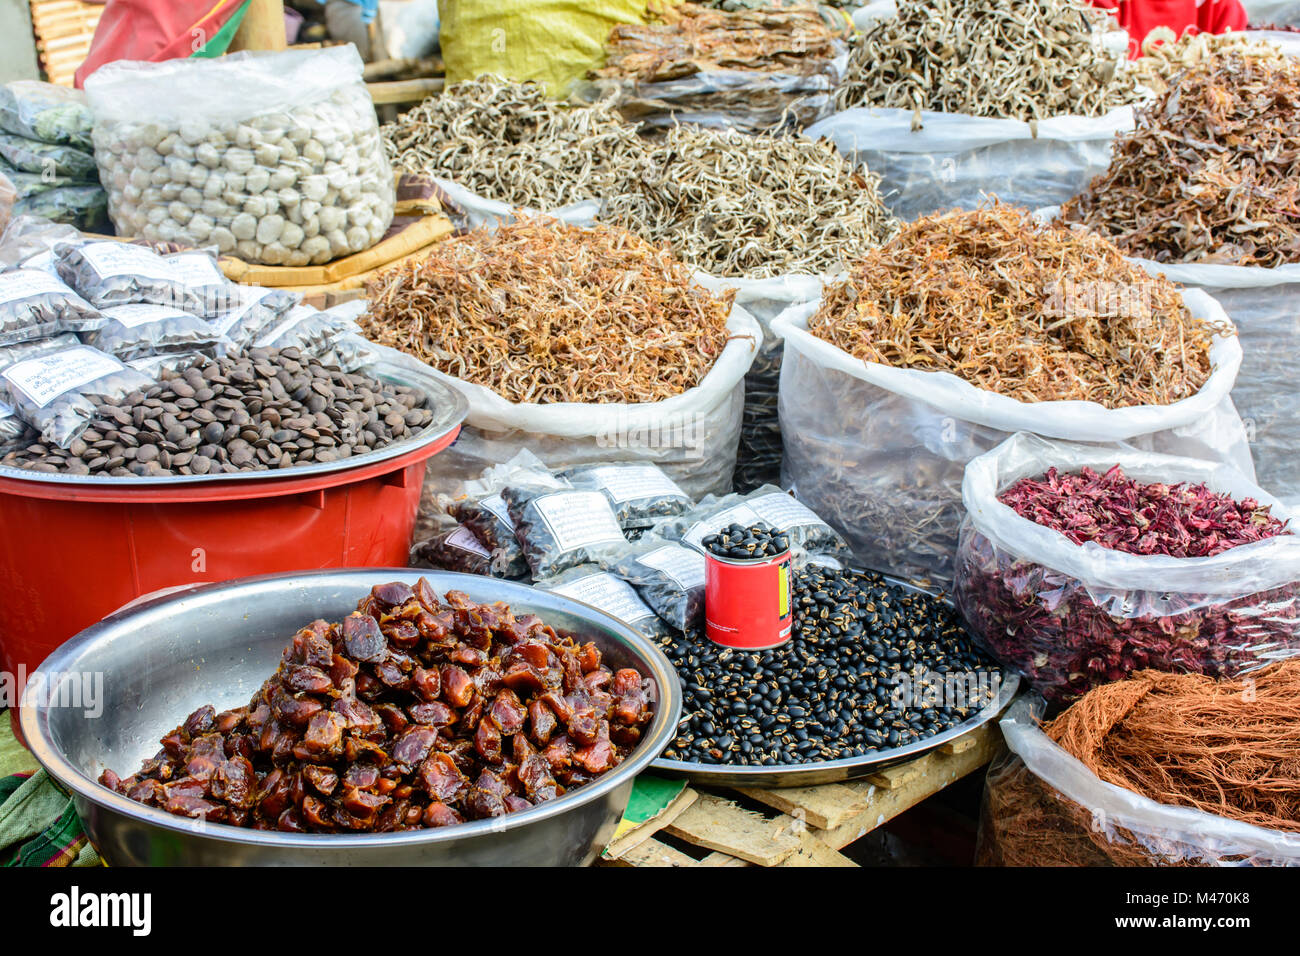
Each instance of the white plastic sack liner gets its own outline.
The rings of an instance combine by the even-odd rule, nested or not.
[[[858,559],[871,568],[903,576],[950,581],[962,515],[961,486],[965,464],[1018,431],[1083,442],[1123,442],[1143,449],[1233,464],[1249,478],[1254,476],[1245,429],[1229,396],[1242,361],[1242,347],[1235,336],[1216,337],[1209,353],[1213,372],[1198,394],[1169,405],[1108,409],[1096,403],[1077,401],[1027,403],[982,390],[950,373],[897,368],[862,361],[806,331],[819,302],[793,306],[773,322],[773,330],[786,341],[780,384],[780,422],[785,451],[781,483],[845,536]],[[1183,300],[1195,316],[1231,324],[1219,303],[1201,290],[1186,290]]]
[[[1048,737],[1037,725],[1041,710],[1030,697],[1014,703],[999,725],[1008,748],[1038,780],[1083,810],[1075,816],[1094,829],[1094,840],[1123,846],[1144,848],[1151,856],[1153,864],[1252,865],[1300,865],[1300,835],[1271,830],[1190,808],[1165,805],[1105,782]],[[994,833],[981,832],[981,861],[990,842],[996,858],[997,831],[1011,834],[1016,821],[993,821]],[[1009,785],[1003,772],[1007,763],[1001,762],[990,771],[989,787]]]
[[[903,221],[911,221],[934,212],[952,208],[975,209],[991,194],[1003,202],[1031,208],[1059,204],[1084,190],[1093,177],[1105,171],[1111,160],[1111,147],[1116,135],[1134,129],[1134,108],[1125,105],[1097,118],[1068,115],[1030,122],[927,111],[921,111],[921,129],[913,130],[914,110],[882,108],[857,108],[841,111],[811,126],[802,134],[812,139],[829,138],[841,153],[882,177],[881,192],[894,214]]]
[[[1259,484],[1290,506],[1300,505],[1300,376],[1296,375],[1295,356],[1300,353],[1300,263],[1268,268],[1207,264],[1160,263],[1136,258],[1134,263],[1190,288],[1202,289],[1214,296],[1237,327],[1244,358],[1231,395],[1246,427]]]

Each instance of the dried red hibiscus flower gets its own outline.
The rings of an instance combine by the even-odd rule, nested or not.
[[[247,706],[218,713],[206,705],[161,740],[164,749],[125,780],[106,770],[99,782],[131,798],[178,815],[252,828],[294,831],[388,831],[441,826],[518,811],[554,799],[615,767],[635,746],[653,713],[649,690],[641,674],[631,668],[610,672],[594,644],[575,645],[533,615],[514,616],[505,604],[478,605],[461,592],[448,592],[444,604],[422,578],[414,588],[400,582],[376,586],[339,625],[317,620],[294,635],[277,670]]]
[[[1108,589],[1024,558],[997,545],[969,524],[961,533],[954,596],[978,643],[1003,663],[1019,670],[1050,703],[1066,703],[1099,685],[1119,680],[1142,668],[1232,677],[1300,652],[1300,582],[1250,594],[1209,594]],[[1040,479],[1020,479],[998,497],[1021,516],[1057,531],[1079,545],[1089,542],[1124,553],[1192,558],[1217,555],[1241,545],[1292,532],[1254,499],[1235,500],[1201,485],[1139,483],[1115,467],[1101,475],[1087,468],[1074,475],[1051,470]]]
[[[1021,479],[998,496],[1000,501],[1031,521],[1060,532],[1077,544],[1093,542],[1103,547],[1132,554],[1191,558],[1217,555],[1235,547],[1290,532],[1285,523],[1270,514],[1270,508],[1249,497],[1236,502],[1230,495],[1214,492],[1203,484],[1143,484],[1129,477],[1116,464],[1103,475],[1085,467],[1077,474],[1062,474],[1052,467],[1042,479]]]

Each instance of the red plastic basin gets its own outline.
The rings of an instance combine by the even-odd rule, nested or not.
[[[178,585],[219,581],[259,574],[328,567],[406,566],[427,460],[452,442],[459,432],[459,424],[437,440],[390,459],[310,477],[202,483],[161,487],[57,484],[0,476],[0,666],[11,674],[30,673],[61,643],[143,594]]]

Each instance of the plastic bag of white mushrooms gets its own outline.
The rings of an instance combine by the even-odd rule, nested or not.
[[[86,82],[86,92],[95,117],[94,142],[101,180],[108,193],[110,215],[120,235],[212,247],[248,262],[295,266],[321,263],[371,247],[390,226],[396,198],[392,172],[382,149],[373,104],[362,78],[362,62],[351,45],[320,50],[236,54],[215,59],[182,59],[159,63],[115,62],[98,69]]]

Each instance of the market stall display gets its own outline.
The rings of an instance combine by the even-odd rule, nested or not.
[[[962,511],[960,485],[966,463],[1018,430],[1079,441],[1124,441],[1139,447],[1233,463],[1251,475],[1245,429],[1227,397],[1241,360],[1241,348],[1221,308],[1203,292],[1182,292],[1127,262],[1113,244],[1096,236],[1038,223],[1023,211],[998,205],[923,218],[856,264],[846,280],[829,287],[820,304],[792,308],[773,325],[786,341],[779,406],[786,451],[782,481],[847,539],[861,563],[898,576],[950,581]]]
[[[948,207],[975,208],[989,195],[1032,208],[1062,202],[1105,168],[1112,138],[1132,127],[1131,106],[1145,95],[1125,69],[1126,39],[1121,32],[1115,45],[1107,42],[1106,29],[1116,27],[1109,15],[1081,0],[1037,0],[1012,6],[984,0],[944,0],[940,3],[901,0],[896,17],[879,20],[855,41],[845,77],[836,93],[836,114],[810,127],[804,135],[831,138],[840,149],[878,173],[895,214],[907,222]]]
[[[1179,75],[1190,69],[1197,68],[1217,57],[1232,55],[1247,56],[1280,67],[1285,67],[1285,54],[1281,47],[1254,33],[1230,32],[1221,34],[1188,32],[1179,37],[1168,27],[1157,27],[1148,33],[1142,44],[1142,56],[1128,65],[1137,82],[1157,95],[1166,93],[1175,83]]]
[[[320,50],[236,54],[216,59],[181,59],[155,63],[107,64],[87,81],[87,96],[95,116],[94,143],[101,177],[109,192],[109,213],[122,235],[210,246],[248,262],[296,266],[321,263],[369,248],[382,238],[392,219],[395,199],[391,169],[383,153],[372,102],[361,77],[362,65],[354,47],[342,46]],[[160,83],[169,87],[167,99],[155,95]]]
[[[833,93],[847,62],[851,23],[840,11],[814,4],[746,10],[722,11],[691,2],[679,3],[650,0],[651,23],[613,26],[605,43],[605,63],[589,73],[595,88],[586,95],[612,96],[624,117],[655,129],[689,122],[753,132],[809,124],[830,111]]]
[[[986,865],[1160,866],[1293,866],[1300,862],[1300,815],[1297,811],[1297,690],[1300,685],[1300,662],[1286,661],[1236,681],[1217,683],[1209,677],[1140,671],[1127,680],[1095,689],[1041,729],[1030,699],[1016,703],[1000,725],[1011,753],[994,764],[987,778],[977,861]]]
[[[761,334],[752,319],[731,305],[731,294],[716,295],[693,283],[691,273],[668,251],[611,226],[585,229],[529,217],[494,229],[482,228],[439,245],[426,259],[384,273],[368,287],[368,311],[359,321],[367,337],[418,357],[465,394],[472,408],[467,424],[510,449],[498,462],[525,447],[556,469],[590,462],[631,461],[657,464],[689,495],[729,486],[735,461],[745,374]]]
[[[79,710],[26,706],[23,727],[36,755],[51,774],[95,812],[87,818],[88,833],[109,864],[334,864],[497,863],[571,865],[589,862],[610,837],[630,794],[632,780],[663,747],[680,712],[680,698],[671,669],[650,643],[616,621],[566,598],[489,579],[446,574],[353,569],[289,574],[196,588],[144,604],[69,641],[49,663],[49,675],[81,673],[78,668],[105,673],[104,734],[91,736]],[[498,818],[406,833],[332,833],[325,837],[222,825],[173,815],[132,800],[95,782],[105,767],[140,767],[157,749],[157,738],[182,714],[210,703],[216,708],[239,707],[281,661],[286,637],[308,621],[345,618],[359,596],[395,581],[412,590],[423,575],[436,595],[460,590],[476,606],[503,603],[527,626],[549,627],[582,648],[592,644],[610,671],[632,669],[646,679],[644,701],[654,714],[628,755],[616,767],[550,802]],[[433,635],[403,649],[405,624],[393,623],[398,655],[414,655],[427,645],[432,660],[446,656],[445,668],[466,668],[449,657],[469,657],[484,644],[482,631],[466,642],[451,640],[453,629],[440,630],[445,647]],[[385,636],[386,661],[362,663],[352,681],[358,706],[373,689],[361,676],[385,672],[395,655]],[[521,644],[507,667],[519,681],[529,672],[529,649],[545,642]],[[374,633],[344,639],[340,658],[358,662]],[[407,692],[385,688],[365,706],[383,722],[384,703]],[[305,725],[281,722],[277,735],[306,741]],[[440,675],[439,703],[451,707],[449,689],[466,687]],[[168,656],[156,657],[158,644],[144,638],[160,631],[170,635]],[[290,753],[277,765],[288,772],[321,759],[298,760]],[[591,687],[586,696],[596,703],[611,687]],[[485,707],[478,725],[497,726]],[[335,796],[341,801],[349,791],[342,778]],[[589,772],[572,762],[574,780]],[[276,694],[271,706],[294,706]],[[588,715],[580,707],[570,717],[580,722]],[[357,706],[348,709],[352,720],[365,713]],[[562,669],[559,688],[574,675]],[[355,725],[343,732],[356,742]],[[152,666],[141,666],[153,647]]]
[[[1295,221],[1296,189],[1290,157],[1300,143],[1300,67],[1290,57],[1246,55],[1244,48],[1230,47],[1227,53],[1204,58],[1180,77],[1177,85],[1139,113],[1137,129],[1117,141],[1111,165],[1090,187],[1065,205],[1061,217],[1101,232],[1148,268],[1188,287],[1206,290],[1220,302],[1240,333],[1245,357],[1231,396],[1251,432],[1253,454],[1260,483],[1286,502],[1300,501],[1300,474],[1293,449],[1300,438],[1300,404],[1288,358],[1298,339],[1296,295],[1300,287],[1300,234]]]
[[[1300,542],[1290,524],[1291,513],[1231,467],[1192,459],[1042,440],[1022,433],[968,464],[963,490],[966,513],[956,563],[955,599],[980,645],[1007,666],[1017,669],[1050,704],[1068,703],[1094,687],[1121,679],[1142,668],[1230,679],[1300,653]]]

